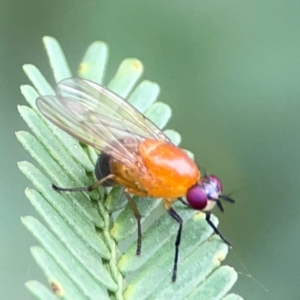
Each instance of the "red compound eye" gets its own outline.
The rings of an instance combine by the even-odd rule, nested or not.
[[[202,210],[206,207],[207,203],[207,196],[206,192],[202,186],[198,185],[193,185],[188,191],[186,195],[186,198],[188,202],[191,207],[197,210]]]

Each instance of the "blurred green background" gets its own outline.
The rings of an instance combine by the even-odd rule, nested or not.
[[[107,80],[113,75],[120,62],[127,57],[137,57],[145,64],[145,78],[158,82],[162,90],[159,99],[172,105],[173,117],[168,127],[178,130],[183,136],[182,146],[194,152],[197,162],[210,173],[215,173],[222,178],[225,189],[238,202],[233,206],[227,205],[225,214],[215,213],[220,217],[222,233],[235,245],[226,262],[235,267],[241,274],[233,290],[248,299],[299,299],[300,257],[300,203],[299,199],[300,149],[300,2],[291,0],[239,1],[218,0],[208,1],[157,0],[149,1],[132,0],[114,1],[44,1],[30,0],[24,1],[0,0],[0,99],[1,167],[0,268],[0,287],[1,299],[33,299],[24,286],[25,280],[43,277],[30,255],[29,246],[37,244],[21,225],[20,217],[29,214],[36,215],[24,195],[24,188],[30,184],[17,169],[17,161],[30,158],[15,139],[14,131],[27,129],[17,112],[17,104],[26,104],[19,91],[19,85],[29,82],[22,71],[22,64],[32,63],[38,66],[50,80],[54,83],[41,40],[44,35],[54,36],[60,42],[74,72],[87,46],[94,40],[106,41],[110,47],[110,59]]]

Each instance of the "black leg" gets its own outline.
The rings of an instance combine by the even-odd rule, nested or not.
[[[210,218],[211,214],[210,212],[206,212],[206,220],[210,226],[211,226],[215,233],[216,234],[220,237],[223,241],[224,242],[231,247],[232,247],[232,244],[225,238],[224,237],[213,223]]]
[[[125,194],[127,198],[129,204],[132,210],[137,221],[138,231],[138,235],[137,246],[136,255],[140,255],[141,251],[142,240],[141,225],[141,221],[140,223],[141,217],[141,216],[136,205],[129,194],[126,191]]]
[[[176,212],[173,208],[169,208],[168,211],[168,212],[173,219],[179,224],[179,226],[175,243],[175,254],[173,270],[172,278],[172,282],[175,282],[177,277],[177,267],[178,263],[179,247],[181,240],[182,226],[183,222],[181,218]]]
[[[183,204],[188,207],[191,207],[188,205],[189,204],[185,202],[182,197],[179,197],[178,200]]]
[[[95,182],[91,185],[87,187],[68,188],[65,188],[59,187],[54,184],[52,184],[52,188],[57,191],[74,192],[82,191],[86,191],[89,192],[93,190],[99,186],[104,182],[109,179],[113,178],[115,176],[113,175],[109,175]]]

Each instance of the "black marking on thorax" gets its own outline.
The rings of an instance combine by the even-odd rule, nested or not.
[[[112,162],[113,156],[114,155],[109,155],[104,150],[99,156],[96,163],[95,169],[94,171],[97,179],[100,180],[107,176],[111,174],[110,165],[111,160]],[[123,146],[124,147],[133,154],[137,154],[138,156],[139,151],[139,147],[137,141],[133,138],[129,137],[121,140],[120,141]],[[115,183],[113,179],[107,179],[103,184],[103,186],[113,186]],[[114,147],[114,148],[118,148],[118,144],[117,143]]]

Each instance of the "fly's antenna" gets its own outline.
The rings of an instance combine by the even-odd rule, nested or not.
[[[235,203],[235,200],[225,195],[219,195],[219,199],[220,198],[225,201],[232,203]]]

